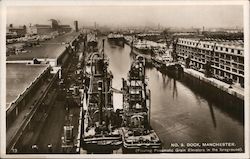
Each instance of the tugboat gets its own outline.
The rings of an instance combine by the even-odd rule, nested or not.
[[[123,79],[123,120],[123,126],[121,129],[123,136],[123,153],[144,153],[148,152],[153,153],[157,149],[161,149],[161,143],[159,138],[155,132],[150,125],[150,91],[147,87],[145,79],[145,59],[141,56],[137,56],[135,61],[132,64],[129,73],[127,81]]]
[[[104,53],[92,52],[90,55],[88,62],[89,66],[87,66],[90,69],[86,69],[86,73],[89,77],[88,82],[89,86],[85,90],[83,106],[85,112],[83,121],[82,146],[88,153],[111,153],[115,150],[120,148],[122,144],[122,139],[118,129],[120,125],[119,121],[121,121],[118,114],[114,111],[113,102],[112,81],[113,75],[108,69],[108,60]]]

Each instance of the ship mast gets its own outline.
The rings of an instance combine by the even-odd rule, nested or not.
[[[102,49],[102,60],[101,58],[102,62],[101,62],[103,66],[102,70],[103,68],[103,73],[102,77],[103,79],[102,81],[104,82],[100,82],[98,90],[99,90],[100,100],[99,106],[100,112],[100,122],[102,125],[103,119],[103,107],[107,109],[108,103],[108,94],[107,77],[107,67],[105,63],[104,50],[104,45],[105,39],[103,39],[102,42],[103,42]],[[103,92],[104,94],[104,102],[103,99]]]

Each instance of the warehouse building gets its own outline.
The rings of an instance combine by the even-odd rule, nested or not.
[[[72,48],[79,35],[79,34],[75,32],[70,32],[40,44],[40,46],[33,47],[27,48],[28,52],[15,55],[8,56],[6,62],[6,134],[6,140],[7,152],[10,152],[15,147],[13,147],[17,142],[22,134],[27,131],[34,126],[37,121],[41,121],[45,113],[46,115],[47,107],[46,109],[47,104],[42,102],[50,97],[48,94],[51,89],[57,82],[60,77],[61,71],[67,62],[71,53],[74,52]]]
[[[6,67],[6,90],[7,88],[6,95],[6,100],[7,122],[7,128],[12,122],[19,114],[22,110],[24,110],[26,105],[37,90],[49,76],[50,74],[48,65],[38,65],[18,64],[7,64]]]
[[[11,23],[9,27],[7,27],[7,33],[16,33],[18,37],[24,36],[27,32],[26,26],[25,25],[23,26],[13,26]],[[8,36],[7,37],[8,39]]]
[[[232,41],[220,40],[212,40],[214,39],[204,40],[196,38],[179,38],[176,47],[177,56],[179,61],[185,62],[187,58],[189,58],[191,67],[197,70],[203,70],[205,65],[208,61],[211,62],[212,71],[213,77],[220,79],[228,78],[233,80],[234,83],[243,86],[244,82],[244,46],[243,41],[239,40]]]
[[[62,32],[70,32],[72,29],[70,25],[58,25],[58,27],[57,28],[53,28],[52,25],[44,25],[40,24],[37,24],[30,26],[27,28],[27,32],[30,34],[36,34],[41,35],[48,34],[55,31]]]
[[[40,46],[36,47],[32,47],[26,48],[27,52],[27,53],[18,54],[9,56],[8,55],[6,63],[33,63],[35,58],[38,62],[40,62],[45,64],[49,64],[53,67],[58,66],[62,66],[67,59],[71,50],[71,47],[73,43],[77,38],[79,34],[75,32],[72,32],[59,36],[54,39],[40,43]]]

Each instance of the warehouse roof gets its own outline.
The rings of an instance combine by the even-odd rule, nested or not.
[[[23,94],[25,91],[36,79],[37,78],[46,70],[48,66],[46,65],[38,65],[18,64],[6,64],[6,109],[8,109],[8,106],[13,102],[19,97],[19,95]]]
[[[7,57],[7,61],[26,60],[31,60],[34,58],[42,59],[46,58],[50,58],[57,59],[65,50],[68,44],[65,44],[70,42],[76,37],[77,33],[75,32],[70,32],[72,33],[67,33],[63,35],[57,37],[53,39],[43,42],[41,42],[41,45],[36,47],[32,47],[25,49],[28,51],[25,53],[21,53],[16,55],[12,55]]]

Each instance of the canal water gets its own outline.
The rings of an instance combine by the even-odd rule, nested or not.
[[[185,81],[174,80],[152,67],[146,69],[146,75],[148,79],[148,85],[151,92],[151,125],[163,143],[163,148],[170,148],[172,143],[179,143],[177,144],[186,143],[221,143],[230,142],[236,145],[230,148],[240,148],[244,149],[244,128],[243,115],[239,116],[240,115],[234,115],[234,110],[229,110],[221,109],[221,105],[215,101],[211,101],[208,97],[201,95],[185,83]],[[113,87],[120,90],[122,86],[122,78],[126,78],[133,58],[131,56],[131,50],[130,46],[126,45],[123,47],[109,44],[106,39],[105,43],[104,52],[108,56],[110,61],[109,66],[114,76],[113,83]],[[122,95],[114,95],[114,106],[121,107],[122,101]],[[224,109],[227,103],[224,103]],[[243,112],[239,113],[243,114]]]

